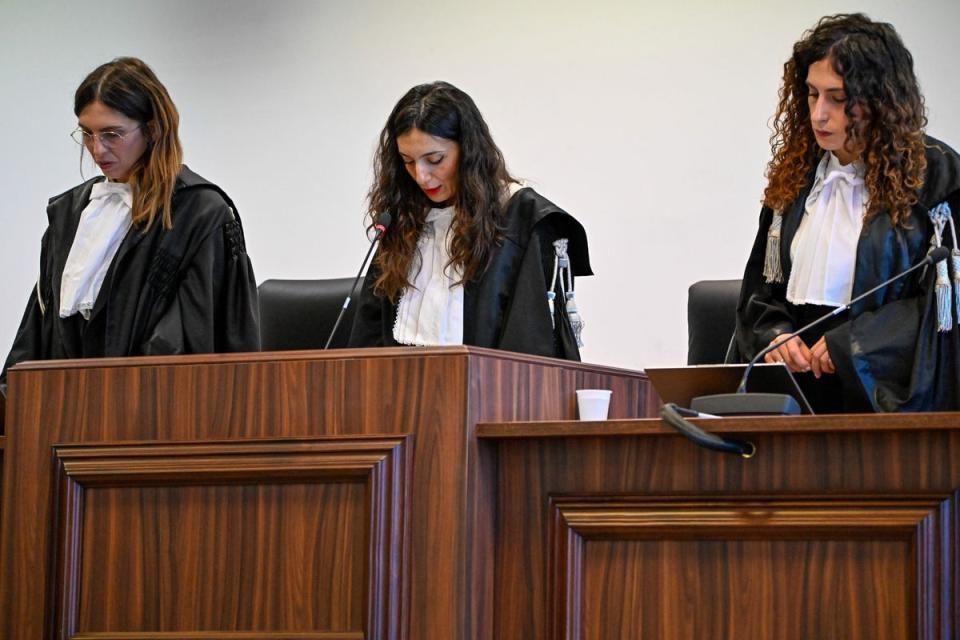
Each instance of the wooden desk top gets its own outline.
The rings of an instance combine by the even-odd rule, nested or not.
[[[714,433],[804,433],[829,432],[960,430],[960,412],[937,413],[885,414],[848,414],[844,415],[736,417],[690,420],[695,424]],[[485,439],[604,437],[676,435],[676,431],[659,418],[633,420],[611,420],[598,422],[572,421],[482,423],[476,427],[477,438]]]

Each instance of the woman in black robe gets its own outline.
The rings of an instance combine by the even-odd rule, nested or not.
[[[817,410],[824,412],[950,410],[960,409],[960,329],[956,328],[960,303],[960,254],[956,250],[956,215],[960,210],[960,157],[949,146],[925,135],[926,115],[911,55],[892,26],[857,14],[825,17],[795,45],[784,71],[759,231],[745,271],[737,315],[737,344],[746,359],[775,342],[780,345],[764,357],[767,362],[784,362],[798,377]],[[935,267],[921,270],[886,287],[801,338],[786,340],[788,334],[923,260],[932,246],[946,245],[955,255]]]
[[[375,178],[368,197],[371,228],[382,211],[391,214],[393,222],[386,232],[364,283],[349,342],[350,346],[439,345],[464,344],[579,360],[581,321],[575,302],[573,276],[591,275],[584,229],[574,218],[511,176],[476,105],[468,95],[446,82],[414,86],[395,106],[382,132],[374,168]]]
[[[5,387],[7,367],[28,360],[259,350],[258,302],[253,271],[246,252],[240,219],[230,198],[222,190],[182,165],[182,150],[178,135],[179,115],[167,91],[147,65],[135,58],[120,58],[94,69],[76,90],[74,108],[79,125],[72,135],[104,173],[50,200],[47,209],[49,225],[42,239],[39,277],[33,289],[0,381]]]

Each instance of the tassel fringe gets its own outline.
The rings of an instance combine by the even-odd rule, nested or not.
[[[938,325],[938,331],[945,332],[952,330],[953,326],[952,317],[952,301],[950,280],[946,261],[941,261],[936,266],[937,274],[935,288],[937,305]]]
[[[583,347],[584,345],[582,338],[584,323],[578,312],[575,299],[575,292],[569,290],[566,294],[566,312],[570,321],[576,340],[578,347]]]
[[[942,332],[948,332],[952,330],[954,325],[954,312],[960,313],[960,251],[957,246],[957,239],[951,209],[947,203],[943,202],[927,212],[933,224],[934,233],[930,243],[933,248],[943,246],[945,228],[949,223],[953,244],[953,249],[949,267],[947,259],[936,264],[936,271],[935,289],[937,308],[938,330]],[[953,276],[951,284],[950,266],[952,266]]]
[[[954,305],[954,312],[957,318],[960,318],[960,250],[954,249],[951,257],[952,267],[952,278]]]
[[[577,309],[572,272],[568,252],[568,239],[562,238],[553,242],[554,248],[554,262],[551,283],[552,289],[547,292],[548,305],[553,326],[555,330],[554,314],[556,301],[558,294],[564,305],[564,311],[567,315],[577,343],[578,347],[583,347],[582,333],[585,324]]]
[[[783,274],[780,256],[781,244],[781,233],[783,217],[781,213],[775,213],[768,231],[763,274],[764,278],[767,283],[783,283]]]

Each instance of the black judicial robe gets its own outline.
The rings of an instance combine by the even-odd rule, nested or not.
[[[259,314],[257,292],[252,267],[246,252],[240,217],[227,194],[183,165],[172,198],[172,229],[166,230],[159,219],[146,232],[137,224],[129,230],[112,262],[88,320],[78,314],[59,318],[61,276],[84,209],[88,203],[92,185],[105,178],[97,177],[51,199],[47,209],[49,224],[41,243],[40,277],[32,292],[0,381],[6,386],[6,369],[19,361],[110,356],[161,355],[259,350]]]
[[[954,328],[948,332],[938,332],[934,269],[926,269],[893,283],[853,306],[823,334],[837,372],[820,378],[827,385],[835,374],[842,388],[844,411],[927,411],[960,409],[960,333],[956,311],[952,309]],[[955,224],[960,220],[960,157],[952,148],[927,136],[927,171],[917,204],[912,208],[907,228],[893,226],[888,213],[882,212],[865,225],[857,247],[852,298],[921,261],[930,247],[933,226],[927,211],[944,202],[949,203]],[[791,269],[790,247],[805,210],[805,202],[813,183],[814,169],[805,188],[792,205],[785,210],[781,232],[780,255],[784,278],[782,283],[766,283],[763,274],[767,234],[774,212],[765,206],[761,211],[759,230],[745,270],[737,312],[737,343],[742,357],[751,358],[778,334],[799,329],[798,307],[786,302],[786,287]],[[951,234],[946,230],[943,244],[954,250]],[[803,339],[811,346],[819,337],[816,333]]]
[[[464,285],[464,344],[579,361],[579,350],[562,300],[556,300],[552,324],[546,293],[552,287],[554,252],[553,241],[566,237],[573,276],[591,275],[585,230],[573,217],[530,188],[522,188],[508,202],[503,241],[492,253],[487,267],[479,279]],[[350,347],[397,346],[392,334],[398,308],[387,299],[373,293],[372,286],[379,273],[374,263],[364,281],[349,342]]]

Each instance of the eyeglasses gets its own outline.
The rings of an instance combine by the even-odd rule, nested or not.
[[[92,147],[96,139],[99,139],[102,145],[107,148],[113,148],[122,143],[126,136],[135,131],[140,129],[139,125],[136,129],[127,132],[119,131],[107,131],[95,133],[79,128],[71,132],[72,139],[78,144],[84,145],[88,147]]]

